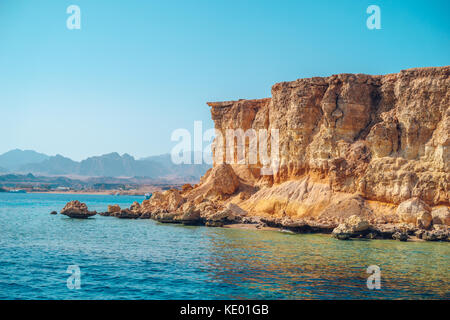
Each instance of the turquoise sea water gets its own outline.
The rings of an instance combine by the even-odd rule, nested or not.
[[[272,231],[243,230],[160,224],[150,220],[124,220],[108,217],[96,216],[87,220],[74,220],[61,215],[49,215],[50,211],[59,210],[70,200],[79,200],[88,204],[90,210],[105,211],[108,204],[130,205],[134,201],[142,201],[144,197],[112,196],[25,194],[0,194],[0,299],[300,299],[450,299],[449,273],[450,243],[404,243],[386,240],[346,241],[336,240],[327,235],[297,235]],[[366,270],[369,265],[378,265],[381,269],[381,290],[369,290],[366,285],[367,276]],[[81,271],[81,289],[69,289],[66,282],[70,274],[66,272],[69,265],[78,265]]]

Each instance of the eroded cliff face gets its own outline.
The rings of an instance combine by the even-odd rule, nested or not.
[[[435,211],[446,217],[449,213],[450,150],[450,66],[412,69],[383,76],[372,76],[360,74],[341,74],[328,77],[317,77],[275,84],[272,88],[272,98],[208,103],[216,128],[226,135],[226,129],[267,129],[277,129],[279,133],[279,170],[272,176],[260,176],[260,165],[215,164],[197,186],[185,188],[177,210],[182,214],[188,209],[207,219],[208,215],[221,210],[245,216],[281,220],[286,224],[301,220],[331,225],[335,225],[352,215],[362,216],[372,223],[405,222],[414,224],[422,223],[423,211],[432,218]],[[210,212],[202,212],[200,207],[210,207]],[[398,205],[406,201],[402,208]]]

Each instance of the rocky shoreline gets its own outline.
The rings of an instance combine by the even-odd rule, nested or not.
[[[212,227],[218,227],[249,226],[253,229],[289,231],[297,234],[314,233],[329,234],[339,240],[360,239],[387,239],[403,241],[413,241],[421,239],[427,241],[450,241],[450,227],[442,221],[442,214],[433,218],[428,225],[421,224],[417,225],[405,223],[372,225],[367,221],[355,215],[350,216],[344,223],[337,224],[333,223],[329,224],[304,220],[293,220],[289,218],[281,219],[266,217],[251,217],[237,213],[230,206],[218,212],[207,211],[199,211],[198,208],[185,206],[186,212],[171,212],[158,210],[154,211],[148,211],[148,199],[142,204],[135,202],[128,208],[123,209],[116,205],[110,205],[106,212],[89,211],[87,205],[78,201],[71,201],[59,212],[71,218],[84,219],[91,217],[97,214],[108,217],[113,217],[121,219],[151,219],[163,223],[190,225]],[[444,217],[449,223],[450,212]],[[177,193],[179,190],[170,190],[166,193]],[[55,210],[50,214],[56,214]],[[209,208],[205,204],[204,208]]]

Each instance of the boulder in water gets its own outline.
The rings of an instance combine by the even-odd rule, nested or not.
[[[84,219],[88,218],[97,214],[97,212],[95,211],[89,211],[87,205],[76,200],[75,201],[71,201],[67,203],[65,207],[61,210],[60,214],[65,215],[71,217],[71,218]]]

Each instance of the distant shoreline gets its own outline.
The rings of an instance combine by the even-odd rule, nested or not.
[[[59,194],[64,195],[62,194],[75,195],[109,195],[114,196],[115,194],[105,191],[97,191],[99,192],[93,191],[88,192],[76,191],[70,191],[66,192],[60,191],[49,191],[47,192],[41,191],[37,192],[27,192],[30,194]],[[142,194],[137,194],[133,195],[127,194],[119,194],[119,196],[140,196],[144,197],[146,195]]]

